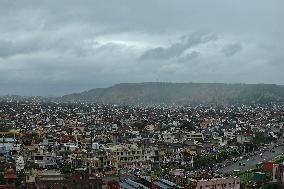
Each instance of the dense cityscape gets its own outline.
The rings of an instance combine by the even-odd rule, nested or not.
[[[284,0],[106,0],[0,0],[0,189],[284,189],[284,23]]]
[[[284,122],[283,105],[273,105],[207,106],[203,105],[193,106],[144,106],[100,105],[96,104],[43,102],[33,101],[2,101],[0,105],[1,137],[0,145],[1,163],[1,173],[0,183],[11,188],[68,188],[138,188],[187,188],[191,189],[212,188],[226,188],[259,187],[272,182],[278,183],[283,181],[283,147]]]

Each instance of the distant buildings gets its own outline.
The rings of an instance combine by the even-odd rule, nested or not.
[[[0,158],[3,170],[10,161],[13,165],[14,175],[24,174],[23,185],[39,188],[63,188],[83,186],[87,188],[102,187],[102,178],[119,178],[124,183],[121,187],[135,188],[140,187],[152,188],[152,184],[148,177],[143,178],[145,182],[141,187],[141,175],[149,175],[150,171],[155,171],[162,175],[156,187],[165,188],[173,187],[173,184],[185,188],[190,186],[197,189],[230,187],[234,189],[240,186],[240,179],[227,175],[223,175],[217,171],[217,166],[226,166],[234,160],[252,155],[254,151],[268,146],[272,148],[283,143],[284,123],[283,114],[284,106],[264,107],[239,105],[222,107],[198,105],[194,106],[153,106],[149,107],[87,104],[67,104],[32,102],[0,102],[0,123],[5,126],[6,131],[0,132]],[[281,165],[275,166],[266,164],[266,171],[271,171],[275,174],[274,181],[284,180]],[[169,174],[174,170],[186,170],[182,176]],[[113,183],[108,186],[114,189],[118,189],[117,183]],[[204,175],[190,175],[194,172],[199,173],[205,171]],[[6,178],[13,178],[12,174]],[[124,178],[131,179],[124,182]]]

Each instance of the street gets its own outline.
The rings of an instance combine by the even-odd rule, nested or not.
[[[244,157],[243,159],[233,163],[227,166],[225,166],[219,169],[220,172],[225,173],[231,173],[235,170],[244,171],[254,168],[256,164],[267,161],[271,161],[272,160],[283,153],[284,152],[283,147],[284,146],[279,146],[273,149],[274,152],[270,152],[270,148],[265,151],[261,151],[256,152],[256,155],[252,155],[247,157]],[[261,155],[262,153],[262,157]]]

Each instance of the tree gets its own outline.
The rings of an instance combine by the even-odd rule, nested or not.
[[[70,163],[62,163],[59,165],[61,173],[66,174],[68,174],[72,172],[72,167]]]
[[[283,187],[276,183],[270,183],[262,187],[262,189],[280,189]]]
[[[138,129],[139,131],[143,131],[145,129],[146,125],[146,123],[142,122],[136,122],[131,126],[134,128]]]
[[[272,142],[274,140],[273,137],[265,135],[264,133],[256,133],[255,137],[253,138],[253,142],[255,145],[268,144]]]
[[[183,121],[180,126],[181,129],[191,131],[195,128],[194,127],[192,123],[188,121]]]
[[[40,142],[40,138],[39,133],[33,133],[32,137],[34,142],[36,143],[36,144]]]
[[[16,188],[21,188],[21,185],[22,183],[25,179],[25,173],[23,170],[17,173],[17,178],[15,182]]]
[[[0,174],[0,184],[6,184],[6,180],[4,179],[4,175],[2,174]]]

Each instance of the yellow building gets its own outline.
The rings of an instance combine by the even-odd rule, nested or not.
[[[125,144],[121,145],[115,145],[110,148],[114,154],[115,155],[116,155],[118,162],[118,166],[119,168],[126,167],[139,167],[143,164],[145,163],[144,155],[142,149],[136,144]]]
[[[111,156],[96,156],[98,157],[87,158],[83,158],[81,159],[82,167],[90,168],[91,169],[93,173],[100,174],[111,175],[117,173],[117,159]]]
[[[155,125],[151,124],[149,125],[148,125],[144,128],[148,131],[154,131],[155,129]]]

